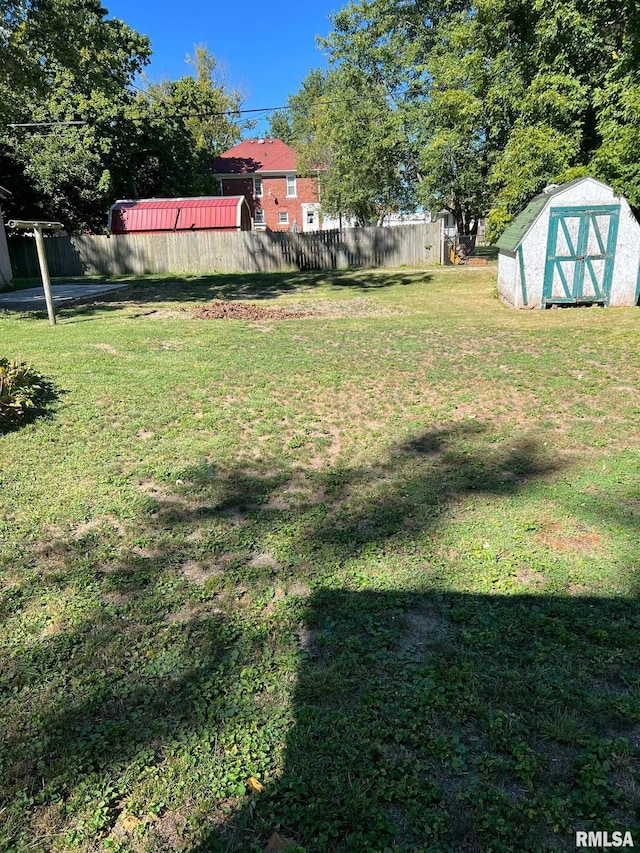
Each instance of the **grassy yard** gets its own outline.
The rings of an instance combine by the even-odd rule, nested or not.
[[[593,309],[514,312],[494,298],[495,270],[445,269],[144,280],[98,304],[63,310],[54,329],[41,317],[0,314],[0,356],[21,356],[52,381],[57,396],[42,417],[0,437],[0,718],[0,851],[263,851],[274,831],[310,853],[432,851],[459,853],[575,850],[575,830],[636,831],[640,824],[640,675],[638,586],[640,559],[640,310]],[[191,309],[216,297],[312,311],[311,316],[261,322],[193,319]]]

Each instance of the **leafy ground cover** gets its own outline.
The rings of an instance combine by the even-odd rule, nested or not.
[[[589,309],[518,313],[503,307],[494,296],[495,269],[434,269],[144,280],[94,305],[64,309],[55,328],[35,316],[1,315],[3,351],[24,358],[51,381],[58,395],[48,416],[1,437],[0,504],[1,788],[0,849],[8,851],[262,851],[275,832],[307,851],[574,851],[576,830],[636,830],[639,823],[640,696],[638,580],[640,360],[636,310]],[[248,301],[307,315],[266,321],[193,319],[193,307],[216,299]]]
[[[0,432],[4,432],[23,423],[28,415],[43,414],[46,408],[46,402],[49,395],[46,383],[23,362],[0,358]]]

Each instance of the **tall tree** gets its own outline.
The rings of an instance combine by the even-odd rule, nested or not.
[[[467,57],[469,47],[460,42],[465,4],[460,1],[419,0],[412,4],[400,0],[367,0],[351,3],[333,18],[334,29],[328,38],[321,43],[334,65],[355,67],[383,91],[394,106],[399,145],[403,149],[397,155],[404,165],[403,175],[409,187],[411,181],[420,201],[433,210],[446,209],[453,213],[462,233],[473,233],[486,206],[488,160],[484,150],[486,138],[480,122],[482,94],[477,70]]]
[[[281,140],[290,146],[294,141],[294,137],[293,132],[289,118],[285,111],[280,110],[271,114],[268,120],[269,126],[268,137]]]
[[[431,206],[442,206],[454,212],[461,231],[472,231],[478,215],[490,211],[495,236],[518,210],[545,184],[588,172],[609,180],[637,204],[640,196],[640,162],[634,152],[634,136],[638,128],[639,9],[635,0],[433,0],[355,0],[333,17],[333,31],[323,43],[333,65],[348,64],[369,76],[393,96],[404,117],[408,143],[406,158],[418,157],[422,172],[421,198]]]
[[[14,193],[12,203],[20,214],[43,214],[61,219],[69,228],[97,226],[104,218],[103,208],[113,189],[112,165],[117,147],[118,122],[134,108],[135,96],[128,86],[148,61],[150,54],[149,40],[118,20],[106,18],[107,10],[93,0],[26,0],[4,10],[3,26],[5,45],[14,63],[9,67],[3,63],[0,75],[0,113],[4,125],[0,130],[0,141],[3,145],[3,168],[24,192]],[[6,122],[67,122],[85,120],[83,126],[61,125],[36,130],[12,130],[6,127]]]
[[[107,97],[118,97],[149,60],[151,50],[148,38],[137,33],[120,20],[106,18],[107,12],[97,0],[3,0],[0,10],[0,37],[3,49],[3,58],[0,62],[0,110],[3,117],[26,121],[39,97],[55,95],[71,108],[79,103],[69,104],[69,92],[81,100],[97,90]]]
[[[486,99],[488,110],[501,119],[503,141],[490,176],[494,198],[491,212],[492,232],[497,235],[517,210],[548,182],[559,182],[576,175],[589,173],[607,180],[613,177],[602,150],[608,132],[620,124],[620,115],[615,116],[615,88],[609,85],[632,54],[637,52],[637,8],[634,2],[617,3],[610,0],[558,0],[551,4],[543,0],[522,4],[498,0],[481,0],[474,25],[476,42],[480,46],[489,71]],[[617,184],[618,189],[633,195],[633,180],[628,172]]]
[[[244,97],[241,91],[228,85],[215,57],[205,45],[195,45],[194,55],[187,57],[187,61],[192,67],[194,73],[174,81],[164,80],[156,84],[148,84],[146,88],[147,104],[157,123],[161,124],[163,116],[167,123],[178,122],[183,139],[189,150],[180,154],[181,164],[177,162],[167,170],[164,164],[165,174],[181,185],[183,194],[214,194],[219,184],[212,174],[212,163],[218,155],[238,142],[244,132],[254,126],[252,120],[243,120],[239,112]]]
[[[15,0],[2,0],[4,14],[0,33],[15,64],[10,66],[0,60],[0,171],[14,192],[8,213],[60,219],[69,230],[105,230],[108,208],[117,197],[213,193],[218,188],[209,168],[217,154],[240,138],[243,124],[232,113],[239,108],[241,94],[226,87],[213,57],[205,46],[197,46],[191,59],[194,74],[145,89],[133,84],[150,57],[150,42],[119,20],[106,18],[107,10],[94,0]],[[8,122],[59,122],[55,126],[32,129],[9,129]],[[81,120],[85,124],[64,124]]]
[[[455,14],[449,21],[440,23],[440,38],[432,44],[424,64],[428,77],[428,96],[413,108],[416,141],[421,173],[419,196],[428,209],[435,211],[443,209],[453,214],[460,234],[476,234],[480,217],[486,212],[490,197],[487,179],[491,163],[491,126],[485,111],[484,94],[485,81],[482,58],[468,37],[465,15]]]
[[[304,144],[308,146],[312,144],[317,134],[316,124],[328,90],[327,72],[320,69],[313,69],[303,81],[299,90],[288,97],[287,102],[287,110],[274,113],[270,118],[270,136],[281,139],[289,144]]]
[[[390,212],[406,210],[410,204],[413,182],[408,178],[409,166],[404,155],[406,148],[401,118],[382,86],[354,67],[345,63],[328,72],[312,71],[305,80],[299,92],[289,98],[289,111],[285,118],[279,116],[275,127],[282,125],[297,153],[299,170],[317,175],[319,181],[321,206],[324,212],[335,216],[342,214],[352,218],[360,225],[381,223]]]

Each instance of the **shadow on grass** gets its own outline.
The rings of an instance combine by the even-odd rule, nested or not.
[[[206,276],[175,276],[132,279],[131,287],[93,297],[90,303],[62,307],[57,311],[61,317],[80,317],[133,305],[153,305],[157,303],[206,303],[216,299],[259,301],[274,299],[282,295],[305,294],[321,287],[352,290],[359,295],[388,287],[430,282],[432,276],[429,272],[420,270],[396,270],[387,272],[379,270],[360,270],[356,271],[296,272],[235,274],[221,274]]]
[[[530,437],[511,447],[492,444],[479,423],[421,434],[369,468],[290,469],[274,472],[201,464],[174,472],[169,482],[148,484],[130,532],[107,519],[40,547],[30,558],[34,570],[6,593],[0,618],[13,639],[0,679],[5,709],[3,798],[8,805],[0,840],[16,851],[37,843],[46,817],[50,837],[62,833],[69,844],[126,843],[116,821],[123,809],[144,819],[136,831],[153,850],[260,851],[274,830],[314,851],[573,849],[574,828],[626,828],[637,805],[638,689],[637,606],[634,601],[451,591],[462,553],[445,558],[432,547],[453,519],[458,502],[479,494],[507,500],[526,493],[559,464]],[[481,549],[472,566],[485,579],[510,571]],[[247,795],[246,779],[254,775],[267,784],[264,793]]]
[[[425,588],[420,592],[317,591],[308,599],[299,633],[301,661],[281,774],[222,830],[215,828],[191,851],[261,850],[274,830],[310,851],[542,851],[575,849],[575,830],[637,828],[639,726],[636,663],[637,602],[581,597],[462,595]]]

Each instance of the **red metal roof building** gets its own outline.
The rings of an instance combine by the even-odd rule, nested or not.
[[[247,139],[225,152],[214,161],[213,172],[220,179],[222,196],[244,194],[251,210],[255,228],[259,230],[288,231],[317,231],[321,226],[319,212],[317,181],[313,178],[301,177],[297,174],[295,154],[292,148],[279,139]]]
[[[109,220],[109,230],[115,234],[167,232],[179,232],[199,230],[234,231],[251,230],[251,215],[245,196],[237,196],[160,199],[120,200],[110,207]]]

